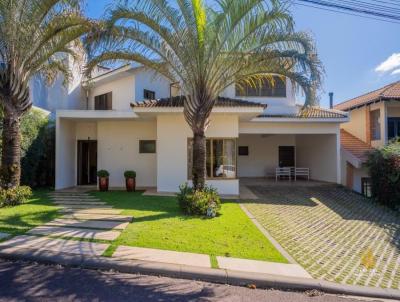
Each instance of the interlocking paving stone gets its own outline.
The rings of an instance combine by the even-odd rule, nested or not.
[[[106,249],[108,248],[109,244],[89,242],[78,241],[74,240],[70,240],[56,239],[44,237],[22,235],[13,238],[0,244],[0,249],[4,252],[9,252],[16,251],[20,249],[32,249],[32,253],[39,250],[45,250],[57,252],[60,252],[83,255],[101,256]]]
[[[65,213],[84,214],[100,214],[117,215],[121,213],[123,211],[121,210],[109,208],[92,208],[84,209],[74,208],[76,209],[68,208],[62,208],[61,207],[60,212]]]
[[[129,222],[112,221],[96,220],[85,220],[67,219],[63,219],[59,218],[61,219],[56,219],[45,224],[47,226],[54,226],[73,227],[84,228],[107,229],[113,229],[122,230],[126,228],[128,226]]]
[[[10,236],[10,234],[6,233],[0,232],[0,240],[6,238]]]
[[[245,202],[245,206],[279,243],[288,251],[291,256],[315,278],[344,283],[379,287],[400,289],[400,214],[348,190],[332,185],[306,186],[277,186],[267,185],[248,185],[252,192],[258,196],[260,200]],[[362,264],[362,260],[368,251],[372,251],[374,268],[366,269]]]
[[[77,228],[44,226],[40,226],[35,228],[28,231],[29,234],[44,235],[54,236],[71,237],[87,239],[115,240],[121,233],[117,231],[108,231],[89,229],[81,228]]]
[[[211,267],[210,259],[208,255],[191,253],[171,251],[155,249],[136,247],[122,246],[118,246],[118,247],[112,256],[113,258],[128,259],[134,259],[138,260],[159,262],[186,265],[204,267]]]
[[[133,218],[131,217],[133,216],[122,215],[102,214],[94,214],[86,213],[88,214],[83,213],[79,214],[80,213],[74,213],[72,214],[67,214],[60,217],[60,218],[67,219],[88,220],[97,220],[110,221],[114,221],[131,222]]]
[[[300,265],[296,264],[289,264],[277,263],[245,259],[234,258],[218,256],[217,257],[218,266],[223,269],[227,269],[239,271],[259,273],[274,274],[293,277],[312,278]]]

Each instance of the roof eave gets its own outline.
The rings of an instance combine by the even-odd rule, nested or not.
[[[250,120],[253,122],[266,122],[285,123],[289,122],[302,123],[344,123],[349,122],[349,117],[339,118],[297,118],[281,117],[283,118],[277,117],[257,117]]]

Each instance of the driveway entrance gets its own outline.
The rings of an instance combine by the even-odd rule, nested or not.
[[[315,278],[344,283],[398,289],[400,285],[400,218],[399,214],[359,195],[336,185],[311,182],[296,183],[292,182],[277,182],[260,179],[241,179],[241,186],[252,193],[255,199],[241,201],[263,226],[286,250],[289,254]]]

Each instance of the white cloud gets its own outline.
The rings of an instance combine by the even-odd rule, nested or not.
[[[395,75],[400,74],[400,67],[399,69],[395,69],[395,70],[391,72],[391,75]]]
[[[392,74],[396,74],[400,73],[400,53],[393,53],[392,55],[388,57],[385,61],[378,65],[375,69],[375,71],[381,73],[385,73],[394,70],[392,73]]]

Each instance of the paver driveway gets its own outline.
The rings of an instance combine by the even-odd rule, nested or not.
[[[361,196],[335,185],[298,186],[294,185],[275,185],[271,183],[263,185],[249,183],[247,187],[260,199],[248,201],[242,201],[245,206],[282,246],[315,278],[320,278],[331,281],[369,286],[400,288],[400,215]],[[370,265],[374,268],[366,269],[364,265]]]

